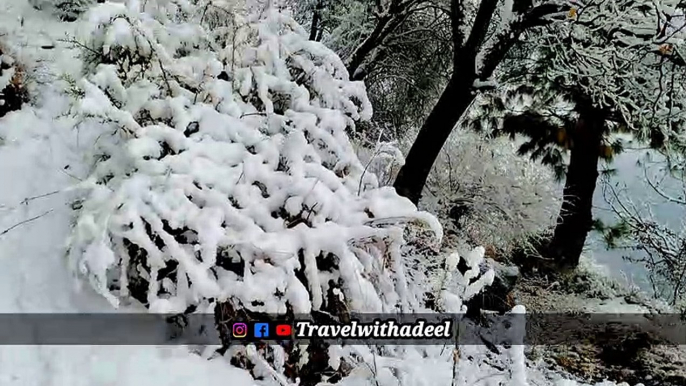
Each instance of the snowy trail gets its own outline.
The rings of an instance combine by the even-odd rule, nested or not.
[[[69,233],[71,218],[67,188],[73,185],[86,169],[80,155],[88,145],[87,136],[72,129],[68,119],[55,119],[66,109],[68,101],[55,90],[51,81],[64,73],[77,74],[80,66],[74,52],[57,40],[65,37],[65,28],[74,28],[74,24],[61,23],[34,9],[24,0],[0,0],[0,40],[21,53],[18,59],[34,66],[38,87],[33,94],[39,97],[33,104],[0,119],[0,233],[9,230],[0,236],[0,313],[112,312],[108,302],[85,287],[78,290],[64,260],[65,241]],[[207,361],[191,354],[183,347],[28,346],[0,346],[0,385],[56,385],[60,386],[131,385],[151,385],[221,384],[246,385],[255,383],[247,373],[219,360]],[[56,49],[41,49],[51,43],[56,45]],[[25,202],[26,198],[45,195]]]
[[[52,312],[99,311],[105,307],[92,305],[103,303],[94,296],[76,292],[70,275],[62,258],[65,242],[69,232],[70,216],[66,189],[78,181],[78,176],[83,175],[85,166],[81,164],[78,154],[77,135],[67,120],[56,118],[68,108],[68,100],[59,94],[51,80],[68,71],[73,75],[80,69],[74,51],[59,48],[48,50],[39,47],[64,37],[64,24],[49,19],[29,6],[25,1],[2,1],[1,14],[11,20],[3,20],[1,24],[6,33],[5,42],[20,53],[19,60],[33,67],[29,72],[36,75],[37,83],[35,106],[25,106],[23,110],[9,114],[0,121],[0,137],[4,139],[0,151],[0,180],[4,182],[0,187],[0,229],[4,230],[38,216],[36,220],[19,225],[0,237],[0,270],[3,274],[0,289],[6,295],[0,301],[0,312]],[[24,28],[20,27],[20,15],[24,16]]]

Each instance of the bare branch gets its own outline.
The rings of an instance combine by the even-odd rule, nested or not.
[[[0,231],[0,236],[2,236],[19,227],[26,224],[34,221],[41,218],[50,213],[54,210],[51,209],[39,215],[22,221],[8,228],[1,232]]]
[[[644,168],[644,173],[645,179],[649,186],[658,194],[662,197],[670,202],[682,205],[686,205],[686,200],[673,197],[669,195],[659,188],[659,184],[654,183],[648,175],[647,168]]]

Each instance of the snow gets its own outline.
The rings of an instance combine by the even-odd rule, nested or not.
[[[281,115],[240,117],[256,109],[218,81],[205,85],[210,106],[189,103],[189,93],[174,79],[173,96],[145,82],[123,82],[107,65],[83,66],[75,49],[59,41],[66,33],[74,37],[79,27],[105,27],[112,17],[126,14],[152,43],[139,53],[149,55],[163,47],[180,47],[192,38],[169,34],[165,44],[151,38],[161,35],[163,25],[130,13],[130,9],[106,2],[88,22],[65,24],[34,8],[25,0],[0,0],[0,37],[19,52],[16,60],[27,65],[36,80],[32,86],[33,103],[0,119],[0,181],[0,238],[0,313],[146,312],[142,307],[132,305],[126,291],[112,292],[107,271],[121,258],[120,265],[130,264],[107,235],[122,231],[114,225],[165,213],[170,227],[185,225],[195,230],[197,242],[192,249],[165,236],[160,221],[151,221],[167,247],[161,250],[142,232],[128,235],[148,251],[151,264],[158,267],[171,257],[180,261],[196,288],[181,280],[159,283],[178,295],[160,301],[149,294],[154,311],[178,310],[202,297],[218,294],[252,299],[263,297],[272,311],[283,306],[268,296],[274,288],[287,288],[286,301],[298,311],[319,306],[328,276],[311,262],[322,249],[339,255],[341,276],[355,284],[333,292],[349,298],[357,309],[379,309],[402,301],[413,303],[400,253],[401,225],[414,218],[440,239],[441,229],[434,217],[418,212],[407,200],[399,199],[390,189],[378,188],[371,173],[361,185],[363,169],[343,131],[354,120],[368,118],[371,110],[365,97],[358,106],[349,97],[363,92],[363,86],[340,80],[345,74],[339,60],[322,46],[309,46],[290,34],[280,35],[268,26],[258,30],[263,49],[238,59],[251,63],[263,61],[262,71],[243,71],[235,80],[255,76],[259,98],[270,112],[277,110],[265,90],[280,89],[294,97],[291,112]],[[0,346],[0,385],[185,385],[189,384],[286,385],[283,349],[274,351],[274,361],[267,363],[253,346],[243,349],[263,378],[257,382],[249,372],[232,366],[225,357],[211,359],[191,353],[188,347]],[[454,360],[452,349],[441,346],[387,346],[380,352],[369,346],[330,347],[329,363],[336,368],[344,361],[357,365],[338,385],[492,385],[499,380],[511,385],[554,384],[541,370],[527,366],[518,348],[495,362],[508,360],[513,374],[502,373],[486,362],[482,347],[464,346],[457,366],[458,382],[453,384]],[[492,269],[479,277],[484,250],[479,248],[466,255],[449,254],[445,262],[451,281],[441,288],[447,302],[460,302],[493,281]],[[315,104],[305,100],[308,91],[282,81],[284,69],[275,58],[274,47],[309,49],[319,61],[315,67],[303,57],[296,60],[318,80]],[[216,250],[228,242],[235,243],[252,266],[240,283],[235,272],[225,272],[221,280],[212,280],[207,273],[216,261]],[[208,83],[205,76],[218,70],[198,61],[175,61],[161,52],[159,64],[181,74],[186,69],[186,83]],[[318,203],[322,205],[311,218],[312,228],[300,225],[284,230],[282,221],[272,218],[268,210],[283,205],[290,214]],[[119,21],[113,29],[92,35],[107,55],[121,48],[119,44],[137,34]],[[309,280],[307,288],[291,273],[299,263],[292,256],[303,245],[311,246],[304,253]],[[283,155],[291,158],[292,179],[265,178]],[[385,249],[377,250],[363,243],[351,248],[347,241],[386,237]],[[141,124],[133,117],[147,105],[151,116],[170,124]],[[101,114],[121,123],[126,130],[113,136],[109,123],[86,119]],[[305,128],[338,156],[333,157],[304,137]],[[380,275],[377,264],[379,253],[388,253],[393,264]],[[320,165],[322,161],[337,161],[331,168],[348,167],[347,179]],[[471,269],[464,277],[455,271],[460,257]],[[189,206],[186,193],[193,192],[205,205]],[[272,196],[263,199],[254,181],[262,181]],[[73,89],[84,92],[76,105],[66,92]],[[189,174],[211,189],[194,190]],[[56,49],[42,50],[39,46],[46,38],[56,43]],[[225,203],[227,191],[233,193],[240,209]],[[157,159],[165,150],[163,142],[178,156]],[[79,79],[83,67],[91,76],[73,85],[68,79]],[[289,134],[281,131],[286,117],[294,122]],[[68,246],[83,245],[82,254],[68,254]],[[187,137],[181,133],[197,122],[197,132]],[[72,206],[85,196],[76,220]],[[228,222],[233,232],[224,232],[222,221]],[[374,281],[365,279],[362,274],[377,274]],[[250,80],[243,91],[254,92]],[[97,178],[113,175],[107,184]],[[17,15],[23,15],[24,28],[20,27]],[[102,161],[103,151],[113,162]],[[117,107],[111,99],[127,102]],[[371,220],[363,211],[367,209],[374,215]],[[119,279],[126,289],[126,274]]]
[[[501,28],[508,28],[509,24],[511,21],[513,17],[513,8],[514,0],[505,0],[503,6],[501,17]]]
[[[478,89],[487,88],[492,88],[497,86],[497,84],[494,79],[491,78],[485,81],[482,81],[478,79],[475,79],[473,83],[473,87],[478,90]]]
[[[9,69],[3,71],[1,76],[0,74],[0,90],[4,89],[5,87],[9,85],[12,78],[14,77],[15,73],[15,69],[14,67],[10,67]],[[2,54],[4,55],[0,55],[0,59],[4,59],[5,56],[10,56],[8,55]]]
[[[42,96],[37,104],[9,114],[0,121],[0,137],[5,138],[0,150],[0,179],[6,183],[0,184],[0,229],[4,230],[22,221],[51,211],[46,215],[0,236],[0,293],[0,313],[51,313],[113,312],[108,303],[87,287],[78,289],[65,263],[65,243],[71,228],[70,188],[88,168],[82,154],[93,145],[93,138],[73,130],[71,120],[58,118],[68,106],[68,101],[60,92],[61,82],[37,84]],[[230,378],[235,385],[252,385],[256,383],[247,372],[218,361],[209,361],[190,353],[187,347],[48,346],[0,346],[0,385],[37,385],[82,386],[113,385],[186,385],[190,383],[219,384]],[[41,78],[81,68],[73,51],[62,45],[60,49],[42,50],[33,44],[41,44],[43,33],[55,39],[62,38],[68,26],[32,9],[25,1],[7,0],[0,2],[0,25],[5,43],[22,48],[18,59],[37,64],[36,70]],[[23,14],[25,29],[18,28],[17,14]],[[56,193],[22,203],[25,199],[52,192]]]
[[[511,385],[516,386],[528,386],[526,371],[526,363],[524,351],[525,346],[521,345],[512,345],[509,350],[509,354],[511,361],[511,378],[512,380]],[[525,327],[523,323],[514,323],[514,327],[518,330],[515,333],[518,339],[522,339],[525,334]],[[526,313],[524,306],[518,305],[511,310],[512,315],[522,315]]]

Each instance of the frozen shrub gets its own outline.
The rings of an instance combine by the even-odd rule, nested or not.
[[[75,112],[83,119],[97,119],[112,127],[113,137],[100,142],[101,155],[87,184],[90,192],[81,207],[71,246],[71,259],[77,271],[88,277],[94,287],[114,304],[133,297],[157,312],[178,312],[213,301],[229,301],[235,307],[257,312],[278,313],[342,309],[371,312],[388,312],[409,307],[400,249],[403,244],[401,223],[419,219],[433,226],[440,239],[440,228],[434,218],[420,211],[389,188],[379,188],[374,174],[364,172],[344,131],[358,120],[370,118],[371,109],[362,83],[350,82],[339,57],[319,43],[309,41],[290,16],[274,11],[265,12],[261,18],[238,20],[232,44],[214,52],[204,31],[196,23],[160,21],[128,10],[125,6],[108,3],[93,10],[89,17],[92,24],[86,55],[91,55],[89,71],[81,82],[84,97],[75,104]]]
[[[325,314],[337,318],[352,312],[429,312],[424,299],[429,292],[440,310],[463,310],[462,300],[491,280],[482,270],[483,249],[465,257],[469,273],[442,274],[461,258],[452,254],[450,265],[429,267],[430,258],[411,254],[425,248],[436,250],[443,233],[436,219],[397,195],[392,188],[380,188],[376,175],[359,160],[346,134],[359,122],[370,118],[372,112],[363,83],[351,82],[341,60],[321,43],[308,41],[306,33],[285,13],[269,10],[244,17],[234,16],[223,35],[201,28],[201,10],[168,7],[144,14],[120,4],[106,3],[91,10],[84,45],[85,73],[78,86],[72,111],[86,129],[95,122],[111,133],[99,136],[91,175],[85,183],[69,248],[69,260],[74,270],[114,305],[140,302],[155,313],[213,312],[220,316],[272,314]],[[223,352],[235,365],[248,368],[256,378],[272,377],[299,378],[301,386],[318,384],[325,373],[362,386],[379,382],[351,369],[365,367],[371,347],[343,347],[314,342],[307,346],[232,346]],[[402,354],[390,350],[375,354],[396,357]],[[392,368],[379,364],[379,370],[392,375]]]
[[[509,255],[513,245],[532,234],[537,234],[554,224],[559,204],[557,198],[560,188],[549,168],[533,163],[516,153],[517,145],[507,138],[489,139],[480,134],[462,130],[449,139],[430,176],[422,204],[424,208],[438,215],[445,229],[447,239],[452,235],[473,245],[492,246]]]

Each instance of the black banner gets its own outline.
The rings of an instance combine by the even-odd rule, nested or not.
[[[488,315],[478,322],[464,318],[462,314],[353,314],[344,322],[333,320],[321,321],[306,315],[289,318],[282,316],[267,317],[263,320],[221,320],[222,327],[217,325],[214,314],[165,315],[159,314],[0,314],[0,345],[200,345],[245,344],[252,342],[281,343],[295,340],[304,343],[311,339],[321,340],[334,344],[397,344],[434,345],[438,344],[481,345],[485,344],[504,345],[529,345],[616,344],[631,339],[641,339],[652,344],[686,345],[686,321],[680,314],[520,314]]]

